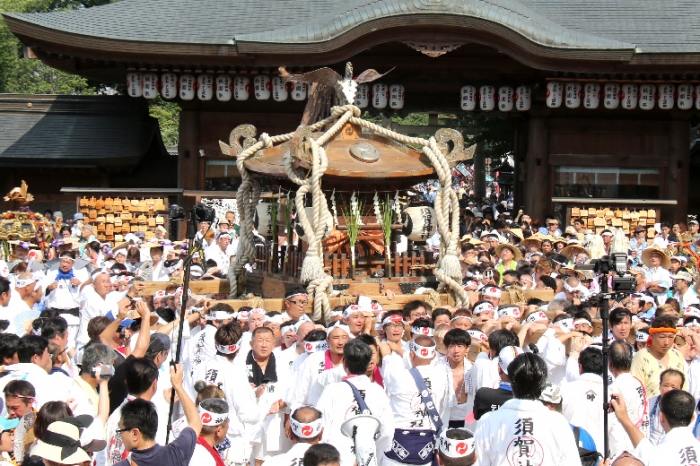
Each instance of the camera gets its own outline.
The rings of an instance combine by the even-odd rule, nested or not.
[[[104,380],[110,379],[114,374],[114,367],[111,365],[99,364],[92,369],[92,375],[96,378],[100,378]]]
[[[616,272],[612,280],[612,292],[617,293],[633,292],[635,285],[635,280],[631,274],[627,273],[627,254],[623,253],[614,253],[608,256],[604,256],[600,259],[591,260],[588,264],[574,266],[575,270],[590,270],[597,274],[606,275],[611,272]]]

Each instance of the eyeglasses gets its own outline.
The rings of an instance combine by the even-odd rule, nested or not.
[[[114,432],[119,433],[130,431],[134,429],[135,428],[123,428],[119,429],[114,430],[116,431]]]
[[[306,301],[291,301],[289,302],[298,306],[304,306],[308,305],[309,301],[308,300]]]
[[[549,223],[546,225],[551,226],[558,226],[558,223]]]

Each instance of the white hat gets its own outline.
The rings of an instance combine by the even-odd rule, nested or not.
[[[507,374],[508,370],[508,367],[518,355],[522,354],[523,350],[521,348],[513,346],[507,346],[499,352],[498,360],[498,364],[502,371]]]
[[[678,271],[677,273],[671,276],[672,279],[677,280],[683,280],[687,282],[689,284],[693,282],[693,278],[691,274],[686,271]]]
[[[539,398],[542,401],[553,404],[558,404],[562,402],[562,397],[560,387],[554,384],[547,382]]]

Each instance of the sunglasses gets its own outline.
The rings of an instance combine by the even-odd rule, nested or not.
[[[559,224],[557,223],[549,223],[546,225],[551,226],[556,226]]]

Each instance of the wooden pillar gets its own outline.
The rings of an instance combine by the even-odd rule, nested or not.
[[[545,117],[534,117],[529,120],[527,154],[525,160],[524,211],[534,219],[539,219],[541,223],[551,210],[550,173],[549,159],[549,138],[548,123]]]
[[[474,187],[475,197],[480,200],[484,198],[486,193],[485,186],[485,160],[483,152],[484,152],[484,143],[479,143],[476,148],[474,155]]]
[[[664,198],[677,201],[677,206],[668,208],[668,215],[661,220],[673,222],[678,221],[684,221],[688,210],[688,195],[690,160],[690,125],[687,120],[671,121],[669,139],[670,143],[669,154],[669,163],[665,197],[663,192],[661,197]]]

